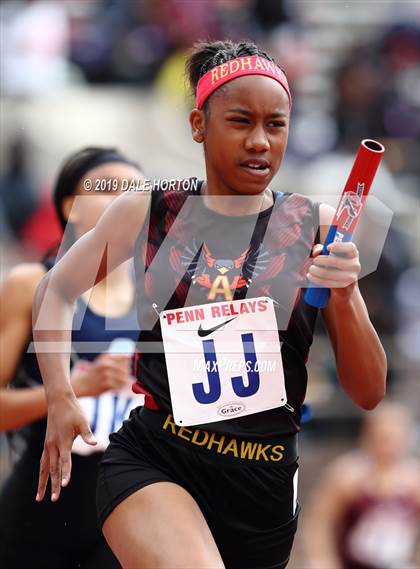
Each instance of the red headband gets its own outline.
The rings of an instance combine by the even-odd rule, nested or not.
[[[226,83],[238,77],[246,75],[262,75],[270,77],[278,82],[286,91],[289,98],[289,110],[292,105],[292,98],[286,77],[282,70],[274,63],[264,58],[257,55],[253,55],[234,59],[213,68],[203,75],[198,82],[197,89],[197,108],[201,109],[204,103],[214,90]]]

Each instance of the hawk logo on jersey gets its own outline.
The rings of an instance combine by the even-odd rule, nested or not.
[[[343,196],[337,212],[336,218],[338,222],[342,216],[344,212],[346,216],[343,223],[337,224],[346,230],[350,230],[351,226],[353,222],[359,215],[362,208],[362,199],[365,183],[357,183],[357,188],[356,192],[346,192]]]
[[[266,270],[270,262],[269,252],[261,252],[261,245],[254,250],[249,246],[235,259],[217,258],[205,242],[198,253],[194,243],[192,248],[187,247],[181,261],[192,280],[193,285],[199,285],[209,290],[207,300],[232,300],[235,290],[248,287],[252,280]]]

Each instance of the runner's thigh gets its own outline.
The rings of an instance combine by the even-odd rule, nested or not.
[[[177,484],[166,482],[159,482],[147,486],[133,493],[116,507],[107,518],[103,526],[103,532],[110,546],[124,568],[137,569],[169,569],[197,569],[206,568],[211,569],[224,568],[223,562],[208,526],[198,506],[189,493]]]

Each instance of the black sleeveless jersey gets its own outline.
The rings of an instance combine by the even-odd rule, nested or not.
[[[319,206],[302,195],[275,193],[272,207],[255,214],[235,216],[220,214],[206,207],[200,194],[202,182],[198,182],[195,190],[178,189],[169,191],[153,190],[148,220],[136,240],[134,256],[137,282],[140,356],[137,367],[138,382],[151,393],[160,409],[171,412],[171,405],[166,366],[158,312],[164,310],[230,300],[268,296],[274,300],[284,371],[288,406],[201,426],[207,430],[239,436],[269,437],[297,433],[300,425],[300,409],[305,397],[307,382],[306,362],[312,341],[317,310],[306,304],[303,299],[307,271],[311,262],[310,253],[317,236],[319,223]]]

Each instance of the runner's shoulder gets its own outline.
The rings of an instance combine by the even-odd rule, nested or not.
[[[143,225],[147,216],[151,201],[151,192],[147,190],[142,191],[128,191],[121,194],[103,214],[100,219],[95,228],[95,233],[102,236],[105,234],[108,239],[117,240],[121,237],[137,234]]]
[[[420,487],[418,483],[419,478],[420,464],[419,460],[415,457],[409,457],[401,462],[399,466],[399,471],[398,475],[400,483],[400,490],[404,492],[411,493],[420,507]]]
[[[359,488],[370,472],[370,462],[367,456],[358,450],[354,450],[344,454],[332,462],[326,469],[326,477],[328,481],[335,486],[339,487],[347,493],[351,493]]]
[[[7,305],[18,305],[23,309],[26,307],[31,307],[36,289],[39,283],[46,272],[45,266],[41,263],[22,263],[12,268],[2,284],[2,296],[7,299]]]

